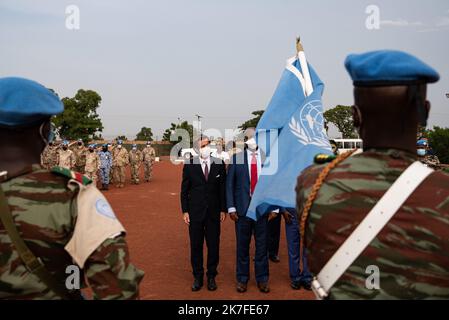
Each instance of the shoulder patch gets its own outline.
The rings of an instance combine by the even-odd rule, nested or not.
[[[86,186],[92,183],[92,180],[87,177],[81,173],[75,172],[66,168],[56,166],[51,169],[52,173],[63,176],[70,179],[73,179]]]
[[[335,155],[323,154],[317,154],[314,158],[314,163],[317,164],[323,164],[331,162],[336,159],[336,157]]]

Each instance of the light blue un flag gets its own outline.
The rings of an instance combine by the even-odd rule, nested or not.
[[[319,153],[332,154],[331,147],[324,126],[323,107],[321,101],[324,85],[312,67],[305,62],[305,55],[302,64],[305,70],[305,75],[301,68],[300,60],[296,57],[289,59],[279,84],[270,103],[257,126],[257,141],[261,152],[267,156],[246,216],[254,220],[275,209],[287,210],[294,213],[296,205],[296,196],[295,192],[296,180],[303,170],[312,164],[315,156]]]

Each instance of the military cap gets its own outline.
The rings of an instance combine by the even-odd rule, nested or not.
[[[122,140],[118,140],[117,143],[119,145],[120,145],[124,142]]]
[[[417,58],[405,52],[389,50],[384,50],[350,55],[346,58],[345,66],[352,79],[355,86],[382,86],[405,85],[433,83],[438,81],[440,77],[437,71]]]
[[[69,145],[69,141],[68,140],[64,140],[62,143],[62,145]]]
[[[132,146],[133,148],[137,147],[137,144],[133,144]]]
[[[428,141],[423,139],[417,141],[417,146],[424,146],[424,147],[428,146]]]
[[[64,109],[63,105],[58,96],[42,85],[34,81],[22,78],[13,77],[0,78],[0,126],[11,127],[25,127],[34,125],[54,115],[62,113]]]

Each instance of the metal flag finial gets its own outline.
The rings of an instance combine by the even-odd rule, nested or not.
[[[296,39],[296,47],[297,53],[304,51],[303,47],[301,43],[301,39],[299,35]]]

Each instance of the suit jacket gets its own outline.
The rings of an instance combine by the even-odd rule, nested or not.
[[[219,219],[221,212],[226,212],[225,190],[226,186],[226,170],[224,162],[220,159],[212,157],[210,159],[209,175],[207,182],[204,176],[199,158],[195,157],[184,164],[181,191],[181,204],[183,212],[188,212],[192,221],[198,221],[204,219],[209,215],[209,217]]]
[[[250,179],[248,165],[248,160],[247,149],[234,155],[228,168],[228,172],[226,182],[226,199],[227,209],[235,207],[239,216],[245,216],[249,207],[251,199],[250,190]],[[265,156],[262,152],[261,155],[262,163],[264,162]]]

